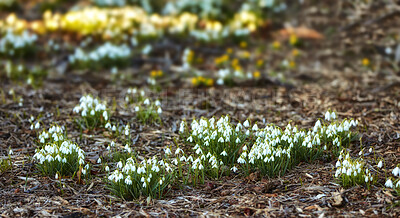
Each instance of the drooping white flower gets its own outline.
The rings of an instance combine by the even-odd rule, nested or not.
[[[381,162],[380,160],[377,166],[378,168],[382,168],[383,164],[382,160]]]
[[[325,114],[325,120],[330,121],[331,119],[331,114],[328,110]]]
[[[258,128],[257,124],[254,124],[252,129],[253,131],[257,131],[258,129]]]
[[[336,119],[336,115],[335,112],[332,111],[330,116],[332,120],[335,120]]]
[[[393,188],[393,183],[391,179],[392,178],[390,178],[386,181],[385,186],[389,188]]]
[[[230,169],[234,172],[235,172],[239,169],[235,166],[234,166]]]
[[[111,126],[110,122],[107,122],[105,126],[106,130],[107,129],[111,128]]]
[[[392,170],[392,174],[395,176],[400,176],[400,168],[398,167],[397,167]]]
[[[248,120],[246,120],[243,124],[244,127],[248,128],[249,126],[250,125]]]

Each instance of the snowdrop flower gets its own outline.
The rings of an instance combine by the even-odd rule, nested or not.
[[[369,153],[372,153],[373,149],[372,151],[372,148],[369,148]]]
[[[97,163],[98,164],[100,164],[102,162],[101,158],[98,158]]]
[[[330,121],[331,119],[331,114],[328,110],[325,114],[325,120]]]
[[[128,175],[125,180],[125,184],[130,185],[132,185],[132,181],[130,176]]]
[[[111,125],[109,121],[105,126],[106,130],[107,129],[111,128]]]
[[[183,152],[182,149],[181,149],[178,147],[175,152],[175,155],[177,155],[182,152]]]
[[[107,111],[104,111],[103,114],[104,119],[107,121],[108,119],[108,115]]]
[[[196,154],[200,154],[203,153],[201,149],[202,148],[198,148],[196,151]]]
[[[135,112],[137,112],[141,109],[137,106],[135,106],[134,110],[135,108]]]
[[[256,125],[255,123],[252,129],[253,131],[257,131],[258,129],[257,123]]]
[[[378,168],[382,168],[383,164],[382,160],[381,162],[380,160],[377,166]]]
[[[330,116],[332,120],[335,120],[336,119],[336,115],[335,112],[331,112],[331,115]]]
[[[161,114],[162,112],[162,110],[160,106],[157,111],[158,114]]]
[[[58,173],[56,173],[55,178],[57,181],[59,177]]]
[[[169,149],[168,146],[165,150],[165,154],[168,155],[172,154],[171,153],[170,147]]]
[[[397,167],[392,170],[392,174],[395,176],[400,176],[400,168],[398,167]]]
[[[38,122],[36,122],[35,127],[35,129],[39,129],[40,127],[40,123]]]
[[[248,128],[249,126],[250,125],[248,120],[246,120],[243,124],[244,127]]]
[[[385,186],[389,188],[393,188],[393,183],[391,179],[392,178],[390,178],[386,181]]]
[[[106,172],[109,172],[110,168],[109,170],[109,166],[106,166],[105,169]]]
[[[183,133],[185,129],[184,123],[185,122],[181,121],[179,131],[181,133]]]
[[[11,148],[9,151],[9,155],[13,155],[13,152]]]
[[[237,144],[241,143],[241,139],[240,141],[239,137],[237,137],[235,143]]]
[[[234,166],[230,169],[234,172],[235,172],[239,169],[235,166]]]
[[[187,141],[192,142],[193,142],[193,139],[191,135],[187,140]]]
[[[225,156],[227,156],[228,155],[226,151],[224,149],[223,153],[222,151],[220,155]]]
[[[114,133],[116,131],[116,127],[117,126],[113,125],[112,130]]]
[[[146,101],[143,102],[143,104],[148,105],[150,104],[150,100],[148,98],[144,100]]]

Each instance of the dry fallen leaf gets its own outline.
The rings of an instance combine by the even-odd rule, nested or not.
[[[320,40],[324,38],[324,36],[315,30],[303,26],[301,27],[288,27],[284,29],[281,29],[278,33],[278,37],[281,39],[286,39],[290,37],[292,35],[296,35],[298,38],[303,39],[307,39]]]
[[[342,205],[343,203],[343,199],[340,192],[333,192],[333,198],[334,202],[332,204],[333,206],[337,206],[337,207]]]

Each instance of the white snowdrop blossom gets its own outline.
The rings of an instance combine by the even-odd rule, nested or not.
[[[393,188],[393,183],[390,177],[385,183],[385,186],[388,188]]]
[[[380,160],[377,166],[378,168],[382,168],[383,164],[382,160],[381,162]]]
[[[400,177],[400,168],[398,167],[397,167],[392,170],[392,174],[395,176]]]

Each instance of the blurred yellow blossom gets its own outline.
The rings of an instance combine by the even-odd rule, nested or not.
[[[295,34],[291,34],[289,39],[289,43],[293,46],[294,46],[298,43],[298,39],[296,35]]]
[[[368,67],[370,64],[370,60],[367,58],[363,58],[362,63],[363,66]]]
[[[274,41],[272,45],[273,48],[277,50],[280,49],[281,45],[279,41]]]
[[[264,64],[264,60],[260,59],[258,59],[256,64],[258,68],[259,67],[262,67]]]
[[[253,76],[255,79],[259,79],[261,75],[262,74],[258,71],[254,71],[256,72],[253,72]]]
[[[299,50],[297,49],[293,49],[292,51],[292,55],[295,57],[297,57],[299,54]]]

